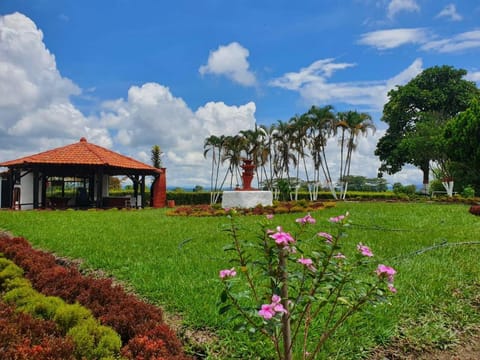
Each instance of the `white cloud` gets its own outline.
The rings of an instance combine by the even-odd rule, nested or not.
[[[427,51],[435,51],[441,53],[449,53],[460,52],[466,50],[480,47],[480,30],[475,30],[471,31],[465,32],[452,37],[428,42],[423,45],[420,49]]]
[[[225,46],[220,46],[216,51],[211,51],[206,65],[202,65],[199,69],[200,74],[212,74],[225,76],[231,80],[245,86],[254,86],[256,83],[255,75],[249,70],[249,63],[247,59],[250,51],[237,42],[233,42]]]
[[[418,12],[420,11],[420,7],[415,0],[391,0],[388,6],[387,10],[387,14],[388,18],[393,19],[396,15],[397,14],[401,12]]]
[[[465,78],[470,81],[473,81],[479,83],[480,81],[480,71],[476,71],[478,72],[468,72]]]
[[[460,21],[464,18],[457,12],[455,4],[449,4],[439,12],[436,17],[439,18],[445,17],[451,20],[452,21]]]
[[[429,37],[427,31],[422,28],[399,28],[397,29],[383,30],[366,33],[361,35],[361,37],[358,43],[374,47],[380,50],[392,49],[407,44],[421,44],[426,42]]]
[[[6,152],[13,144],[20,149],[33,148],[38,151],[47,149],[51,146],[58,146],[73,141],[77,141],[83,136],[93,136],[92,140],[98,140],[104,145],[111,145],[107,132],[96,127],[93,120],[87,118],[73,106],[69,99],[72,96],[81,94],[81,90],[69,79],[62,76],[57,68],[55,58],[43,44],[43,34],[30,19],[18,12],[10,15],[0,16],[0,148],[5,161]]]
[[[205,138],[213,134],[236,134],[241,130],[254,128],[256,105],[252,102],[239,106],[229,106],[221,102],[210,102],[194,111],[180,98],[174,96],[168,88],[156,83],[148,83],[139,87],[134,85],[129,89],[127,99],[119,99],[103,103],[104,109],[101,115],[101,123],[112,131],[116,132],[115,141],[124,147],[126,151],[141,155],[142,160],[154,144],[158,144],[166,155],[162,158],[163,166],[168,167],[169,178],[174,179],[177,185],[191,184],[192,178],[202,178],[203,182],[198,185],[206,185],[209,178],[209,162],[203,158],[203,145]],[[149,162],[148,158],[142,161]]]
[[[211,135],[236,135],[241,130],[254,128],[255,124],[255,118],[254,116],[256,109],[255,103],[251,102],[241,106],[228,106],[222,102],[210,102],[205,105],[197,109],[195,113],[196,117],[200,120],[204,129]]]
[[[331,69],[344,69],[354,64],[341,63],[335,64],[332,59],[318,60],[308,67],[300,69],[300,72],[291,72],[271,81],[269,85],[295,91],[298,91],[303,98],[310,103],[323,104],[329,104],[337,102],[354,105],[361,105],[378,111],[382,109],[387,99],[387,92],[396,85],[402,85],[407,82],[422,71],[422,59],[416,59],[409,67],[390,79],[384,80],[365,82],[329,82],[328,78],[332,75],[333,71],[325,71],[324,67]]]

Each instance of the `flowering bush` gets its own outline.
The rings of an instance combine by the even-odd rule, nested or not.
[[[272,231],[274,218],[270,214],[261,223],[261,231],[257,243],[252,243],[241,236],[241,231],[235,219],[236,212],[232,209],[229,214],[231,221],[228,231],[232,239],[232,244],[226,247],[225,251],[233,251],[234,255],[232,261],[236,266],[229,269],[220,270],[219,275],[224,287],[220,297],[220,313],[234,310],[235,316],[242,319],[243,329],[247,328],[252,332],[258,331],[272,341],[278,359],[290,360],[294,358],[315,359],[326,341],[346,320],[368,303],[374,303],[384,301],[387,295],[397,292],[394,286],[395,269],[383,264],[373,265],[374,252],[366,245],[361,243],[357,244],[355,255],[346,257],[342,252],[342,242],[348,222],[348,214],[330,218],[329,221],[334,231],[328,232],[316,230],[316,219],[309,214],[296,220],[294,232],[289,232],[278,226]]]

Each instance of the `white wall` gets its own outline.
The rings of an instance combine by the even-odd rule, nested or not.
[[[22,210],[28,210],[33,209],[33,183],[34,177],[32,172],[28,173],[22,172],[21,176],[20,185],[21,192],[20,195],[20,205]],[[39,179],[38,189],[39,187],[39,193],[38,198],[39,202],[39,206],[43,206],[41,205],[42,193],[41,182]],[[18,185],[15,186],[18,187]]]

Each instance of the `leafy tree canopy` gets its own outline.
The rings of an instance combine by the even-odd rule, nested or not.
[[[480,176],[479,172],[480,166],[480,103],[479,99],[474,99],[467,110],[459,114],[449,122],[445,127],[444,134],[445,144],[451,159],[463,178],[466,178],[464,182],[468,181],[475,186],[476,192],[480,191]]]
[[[466,74],[465,70],[444,65],[428,68],[404,86],[399,86],[388,93],[389,101],[384,105],[382,121],[386,122],[389,126],[384,136],[379,140],[375,153],[382,162],[380,170],[392,174],[400,171],[405,164],[412,164],[420,168],[424,173],[424,183],[428,183],[429,164],[431,160],[438,160],[442,155],[442,150],[440,146],[443,125],[451,118],[467,108],[472,98],[478,96],[480,92],[475,83],[462,79]]]

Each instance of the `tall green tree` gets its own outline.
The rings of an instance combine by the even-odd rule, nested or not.
[[[463,181],[463,185],[474,185],[476,193],[480,193],[480,103],[479,99],[473,99],[470,104],[469,108],[465,111],[459,114],[454,118],[445,126],[444,135],[447,150],[454,165]]]
[[[423,183],[428,185],[430,166],[430,162],[435,159],[433,154],[426,154],[416,145],[424,147],[420,141],[412,141],[418,134],[419,125],[435,116],[437,123],[442,124],[460,112],[465,110],[473,97],[478,95],[479,91],[475,84],[462,78],[467,74],[465,70],[444,65],[432,67],[425,70],[405,85],[396,87],[388,93],[389,101],[384,105],[382,120],[389,125],[384,136],[379,140],[375,153],[381,160],[380,172],[385,172],[393,174],[401,170],[405,164],[412,164],[420,168],[423,173]],[[438,134],[442,133],[442,127],[430,129]]]

